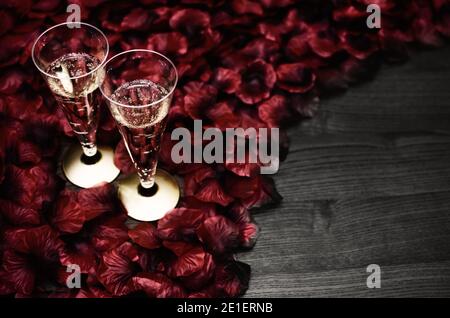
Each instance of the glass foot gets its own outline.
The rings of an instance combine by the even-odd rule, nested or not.
[[[156,173],[155,186],[150,189],[144,189],[139,187],[140,185],[138,176],[135,174],[118,181],[118,195],[129,216],[134,219],[140,221],[155,221],[160,219],[166,215],[171,210],[176,207],[180,196],[180,189],[178,184],[174,177],[164,170],[158,169]]]
[[[65,176],[71,183],[82,188],[90,188],[102,182],[107,182],[109,183],[115,180],[121,171],[115,166],[113,161],[114,157],[114,153],[112,148],[105,146],[98,146],[98,153],[92,157],[88,157],[84,155],[81,146],[78,144],[74,144],[68,149],[63,158],[62,169]]]

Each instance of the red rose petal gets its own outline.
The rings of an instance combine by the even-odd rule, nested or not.
[[[6,272],[4,275],[11,287],[6,290],[7,292],[13,286],[14,291],[25,295],[29,295],[33,292],[35,281],[35,274],[32,268],[29,267],[27,256],[23,254],[19,254],[9,249],[3,253],[3,267]],[[5,288],[7,286],[3,286],[1,289]]]
[[[181,286],[175,283],[164,275],[157,273],[141,273],[134,277],[133,276],[133,280],[136,290],[144,290],[149,297],[164,298],[178,298],[185,297],[185,294]]]
[[[213,81],[219,92],[220,91],[224,91],[229,94],[231,94],[235,92],[237,88],[240,84],[240,78],[239,74],[232,70],[224,68],[217,68],[214,75],[214,79]]]
[[[194,236],[196,229],[204,219],[205,215],[201,210],[182,208],[178,208],[171,211],[158,221],[158,235],[161,239],[168,240],[180,240],[186,237]]]
[[[60,252],[60,260],[63,265],[68,266],[72,264],[79,265],[81,273],[88,273],[96,268],[97,262],[97,256],[93,247],[89,242],[74,242],[70,248],[67,247]]]
[[[284,124],[287,124],[294,119],[293,115],[288,107],[288,103],[287,98],[281,95],[273,95],[271,98],[263,102],[258,108],[258,112],[259,116],[263,121],[267,123],[269,127],[279,127]]]
[[[229,205],[233,200],[233,198],[227,194],[219,183],[216,179],[209,179],[204,182],[200,189],[199,189],[195,195],[196,198],[202,201],[207,202],[212,202],[217,203],[223,206]]]
[[[259,16],[263,15],[263,9],[260,3],[256,1],[252,0],[233,0],[232,5],[233,10],[238,14],[252,14],[259,15]]]
[[[41,226],[27,229],[20,229],[8,230],[5,234],[6,240],[11,248],[19,252],[26,254],[32,254],[48,261],[53,261],[59,257],[57,256],[63,245],[56,232],[46,224]]]
[[[125,224],[125,218],[121,215],[109,218],[104,221],[102,220],[100,224],[96,224],[94,232],[92,234],[92,243],[97,251],[105,251],[115,247],[119,245],[128,240],[128,230]]]
[[[187,114],[193,119],[202,119],[204,111],[213,105],[214,105],[217,93],[217,89],[211,85],[206,84],[198,82],[192,82],[187,84],[186,84],[184,88],[187,94],[184,97],[184,107]]]
[[[128,235],[135,243],[145,248],[150,249],[154,249],[160,247],[161,243],[157,235],[157,230],[152,224],[148,223],[140,223],[133,229],[128,231]]]
[[[190,196],[195,194],[198,190],[203,181],[207,179],[215,176],[215,171],[210,166],[206,165],[203,165],[191,173],[186,174],[184,178],[184,191],[185,195]]]
[[[0,213],[8,219],[12,223],[16,225],[38,225],[40,222],[40,216],[39,212],[33,209],[23,207],[12,202],[7,200],[0,199]]]
[[[220,215],[218,215],[206,219],[199,227],[197,231],[200,241],[204,243],[208,246],[209,250],[213,252],[218,254],[222,254],[233,249],[238,243],[239,234],[239,230],[237,226],[232,222],[226,218]]]
[[[115,296],[124,296],[136,290],[133,282],[134,270],[134,264],[137,262],[138,258],[137,252],[131,244],[131,243],[126,242],[116,248],[106,252],[102,256],[101,261],[97,270],[97,275],[99,280],[107,290],[109,292]]]
[[[79,203],[81,208],[84,212],[86,220],[90,220],[97,217],[102,214],[115,211],[117,206],[116,197],[116,189],[113,184],[107,183],[94,187],[80,190],[78,196]]]
[[[273,87],[276,81],[276,74],[272,66],[261,60],[256,60],[250,64],[244,69],[241,72],[241,84],[236,92],[236,96],[240,98],[242,102],[249,104],[257,103],[264,99],[268,98]]]
[[[53,225],[63,232],[70,233],[76,233],[80,231],[86,219],[84,211],[81,208],[78,202],[78,193],[74,191],[66,190],[60,194],[55,207],[55,213],[52,219]]]
[[[278,80],[277,85],[281,88],[289,92],[294,93],[303,93],[307,92],[313,88],[315,81],[315,75],[310,68],[305,67],[305,65],[301,63],[294,63],[292,64],[284,64],[280,65],[277,69],[277,74]]]
[[[169,56],[186,54],[188,49],[188,42],[185,36],[178,32],[171,32],[169,33],[158,33],[153,35],[148,38],[147,43],[147,49],[157,51]]]
[[[129,12],[123,19],[120,25],[122,30],[134,30],[132,29],[139,30],[144,28],[148,25],[149,19],[149,15],[148,11],[142,8],[135,8]]]

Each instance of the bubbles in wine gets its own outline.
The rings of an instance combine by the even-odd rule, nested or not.
[[[113,115],[120,124],[132,128],[143,128],[154,125],[164,119],[169,112],[170,99],[167,98],[159,102],[158,101],[167,95],[168,91],[163,87],[147,79],[141,79],[125,83],[116,89],[110,98],[114,101],[130,107],[121,106],[110,102],[110,107]],[[145,106],[155,102],[152,106]]]
[[[85,76],[82,75],[87,74],[96,68],[101,62],[95,57],[85,53],[70,53],[62,56],[51,63],[46,70],[47,73],[56,77],[46,77],[50,88],[54,94],[69,98],[84,96],[94,91],[102,80],[104,76],[104,72],[100,67],[97,71]]]

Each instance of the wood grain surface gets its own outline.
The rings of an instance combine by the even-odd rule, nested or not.
[[[246,297],[427,297],[450,296],[450,46],[438,50],[414,52],[410,61],[402,65],[384,66],[372,81],[353,87],[346,93],[321,102],[320,112],[315,118],[304,121],[290,130],[290,152],[275,178],[278,190],[285,199],[279,206],[257,211],[254,216],[262,231],[254,249],[238,254],[238,259],[252,265],[252,276]],[[366,266],[373,263],[381,266],[381,289],[368,289]]]

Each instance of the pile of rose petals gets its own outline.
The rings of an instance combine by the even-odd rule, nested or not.
[[[251,248],[259,232],[248,210],[281,200],[270,178],[260,175],[257,164],[174,164],[170,158],[170,130],[180,126],[192,128],[194,119],[202,119],[204,127],[217,127],[223,130],[227,127],[283,127],[316,113],[319,95],[346,89],[352,83],[368,77],[382,61],[399,61],[406,57],[411,43],[438,47],[450,33],[450,3],[446,0],[219,0],[215,1],[197,0],[171,1],[167,0],[116,1],[4,0],[0,5],[0,293],[20,297],[39,296],[62,297],[99,297],[147,295],[151,297],[229,297],[241,295],[249,285],[250,267],[235,260],[233,254],[243,248]],[[175,61],[180,75],[159,164],[184,180],[184,194],[178,207],[156,224],[142,223],[130,230],[126,225],[126,213],[118,202],[114,186],[106,184],[90,189],[74,191],[57,173],[62,144],[74,135],[30,59],[33,40],[47,27],[65,21],[68,2],[81,5],[82,20],[96,25],[107,34],[113,54],[132,48],[145,48],[160,51]],[[117,146],[115,161],[125,175],[135,171],[109,114],[104,107],[98,134],[99,142]],[[368,29],[366,7],[372,3],[379,4],[382,14],[382,29]],[[66,288],[69,264],[78,264],[82,273],[80,290]],[[287,154],[287,137],[282,133],[282,158]]]

